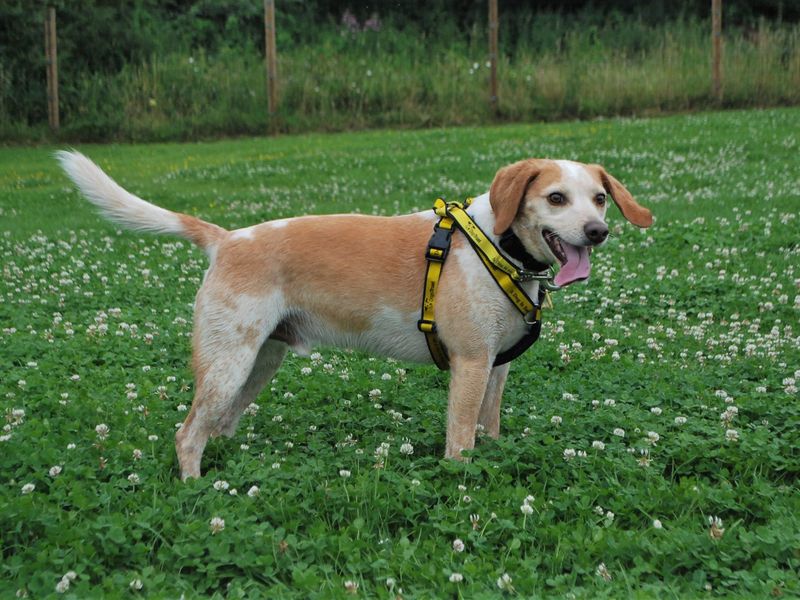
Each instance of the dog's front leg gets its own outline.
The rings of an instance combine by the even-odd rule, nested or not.
[[[478,419],[478,423],[483,427],[486,434],[495,439],[499,438],[500,418],[500,410],[502,395],[509,370],[510,362],[492,369],[486,391],[481,406]]]
[[[446,457],[460,459],[462,450],[474,448],[476,426],[483,399],[487,389],[491,368],[488,357],[480,359],[451,356],[451,377],[449,393],[447,434],[446,439]]]

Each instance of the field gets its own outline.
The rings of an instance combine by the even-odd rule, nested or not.
[[[468,464],[443,460],[447,376],[433,368],[323,348],[309,358],[292,356],[243,419],[236,437],[210,441],[201,479],[180,483],[172,438],[193,397],[189,357],[193,297],[206,269],[206,256],[185,241],[118,231],[93,214],[56,167],[51,148],[0,148],[0,323],[0,409],[6,424],[0,435],[0,596],[129,597],[409,598],[496,598],[501,596],[578,598],[797,597],[800,593],[800,401],[800,289],[799,108],[644,119],[247,139],[194,144],[79,146],[128,189],[154,202],[232,227],[298,214],[352,211],[392,214],[428,208],[437,195],[456,198],[485,192],[497,168],[525,156],[546,156],[600,162],[656,214],[656,224],[644,233],[625,223],[615,208],[608,209],[613,237],[593,255],[592,279],[556,294],[538,345],[513,364],[504,399],[501,440],[480,440]]]

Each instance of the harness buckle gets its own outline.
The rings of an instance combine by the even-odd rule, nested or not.
[[[434,232],[428,244],[425,255],[425,258],[429,261],[444,263],[450,248],[452,233],[452,229],[440,227],[437,223],[434,227]]]
[[[428,334],[433,334],[437,333],[437,327],[435,321],[424,319],[420,319],[417,324],[418,329],[422,332]]]

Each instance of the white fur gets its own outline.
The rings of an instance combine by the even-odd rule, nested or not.
[[[87,199],[100,209],[101,213],[110,220],[131,229],[144,231],[182,235],[183,229],[177,214],[154,205],[126,191],[101,170],[96,164],[79,152],[58,151],[56,155],[63,169]]]

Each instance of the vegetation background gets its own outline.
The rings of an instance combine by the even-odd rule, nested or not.
[[[327,0],[278,0],[277,23],[281,108],[271,124],[267,115],[263,47],[263,4],[258,0],[139,0],[128,2],[56,0],[58,37],[62,138],[76,141],[193,139],[199,137],[265,133],[268,129],[292,132],[395,126],[413,127],[488,123],[496,118],[487,107],[486,0],[410,0],[349,4]],[[692,0],[641,2],[630,0],[536,2],[504,0],[500,4],[500,121],[514,121],[650,114],[716,107],[710,90],[710,1]],[[800,103],[800,3],[781,0],[724,0],[724,107],[758,107]],[[43,21],[45,1],[6,0],[0,4],[0,139],[22,141],[52,139],[47,123]]]

